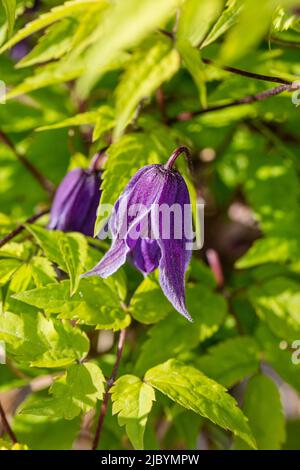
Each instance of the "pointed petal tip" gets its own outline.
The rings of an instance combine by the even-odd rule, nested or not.
[[[94,270],[91,270],[87,272],[80,275],[81,280],[83,278],[85,278],[94,276],[98,276],[102,278],[106,278],[110,275],[106,275],[97,271],[93,269]]]
[[[187,310],[183,310],[178,312],[180,313],[180,314],[186,318],[189,322],[194,323],[194,320],[190,315]]]

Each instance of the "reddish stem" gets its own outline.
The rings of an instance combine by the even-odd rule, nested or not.
[[[224,284],[224,278],[223,271],[219,256],[216,250],[212,249],[208,249],[206,252],[206,256],[208,261],[208,263],[214,275],[217,285],[218,288],[222,288]]]
[[[171,170],[173,166],[178,157],[183,153],[185,153],[187,161],[190,157],[190,152],[188,148],[184,146],[181,146],[174,151],[163,168]]]

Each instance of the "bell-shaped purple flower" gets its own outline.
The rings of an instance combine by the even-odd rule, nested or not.
[[[96,266],[83,276],[99,275],[102,279],[109,276],[125,263],[127,257],[131,258],[135,266],[146,275],[159,267],[159,279],[162,290],[177,311],[192,321],[186,307],[185,296],[185,273],[191,256],[192,226],[192,219],[189,193],[184,178],[172,166],[180,153],[189,151],[184,147],[180,147],[173,154],[166,165],[155,164],[143,167],[134,175],[117,201],[109,221],[109,226],[112,237],[112,243],[110,249]]]
[[[50,215],[50,220],[48,228],[52,230],[59,230],[67,232],[72,231],[80,232],[88,236],[93,236],[96,215],[100,197],[100,187],[101,183],[100,172],[93,169],[89,169],[85,170],[80,168],[76,168],[67,173],[57,189],[52,205]]]

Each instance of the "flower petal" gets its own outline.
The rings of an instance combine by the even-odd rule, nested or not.
[[[187,310],[185,298],[185,285],[186,257],[183,242],[179,240],[164,240],[159,242],[162,254],[159,265],[159,282],[164,293],[175,309],[189,320],[193,322],[193,320]]]
[[[86,277],[90,276],[97,275],[103,278],[107,278],[115,272],[125,263],[127,255],[129,249],[124,240],[116,239],[112,243],[111,247],[101,260],[93,269],[82,275],[82,277]]]
[[[134,229],[148,214],[151,209],[152,205],[158,198],[163,188],[164,182],[164,178],[162,174],[158,169],[159,165],[149,165],[144,167],[131,179],[123,192],[115,204],[114,212],[111,216],[109,225],[111,233],[116,236],[118,234],[119,238],[126,238],[128,233]]]
[[[158,266],[161,255],[161,251],[159,246],[156,240],[146,239],[139,239],[135,245],[135,246],[131,253],[132,260],[137,269],[138,269],[144,273],[148,274],[155,270]]]
[[[55,196],[53,204],[51,209],[50,220],[48,227],[50,229],[66,231],[77,231],[89,236],[93,236],[93,229],[96,218],[96,212],[100,197],[100,189],[101,179],[98,173],[77,168],[68,173],[59,186]]]
[[[64,178],[60,184],[55,194],[51,209],[50,216],[50,220],[48,228],[52,230],[55,229],[59,229],[64,230],[64,217],[68,210],[71,205],[72,207],[73,201],[77,194],[80,189],[82,176],[84,175],[84,171],[80,168],[76,168],[68,173]]]
[[[165,221],[163,217],[159,220],[160,237],[158,241],[161,251],[161,256],[159,266],[159,279],[162,290],[177,311],[186,317],[188,320],[193,321],[187,310],[185,298],[185,274],[191,255],[191,250],[187,248],[187,243],[192,239],[192,222],[189,193],[185,181],[179,173],[174,171],[166,173],[166,182],[163,190],[160,196],[159,205],[165,204],[170,207],[176,203],[181,209],[181,220],[176,219],[176,214],[168,222],[170,225],[169,238],[163,237]],[[178,229],[181,229],[181,236],[177,238]]]

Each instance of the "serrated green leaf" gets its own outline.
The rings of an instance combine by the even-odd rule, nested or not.
[[[124,375],[117,380],[111,389],[113,406],[112,410],[113,414],[118,414],[118,421],[120,426],[125,426],[127,434],[134,448],[140,450],[144,449],[143,439],[148,417],[152,407],[152,403],[155,399],[155,393],[153,388],[134,375]]]
[[[115,125],[115,110],[111,107],[107,105],[103,105],[98,109],[97,114],[97,118],[96,123],[93,134],[93,142],[97,141],[104,134],[112,129]]]
[[[249,287],[249,298],[255,309],[257,314],[269,327],[275,334],[289,341],[293,340],[300,337],[300,297],[299,284],[287,278],[282,277],[278,277],[267,281],[258,286]]]
[[[0,54],[28,36],[38,31],[63,18],[71,16],[75,14],[80,15],[88,6],[100,1],[102,0],[72,0],[54,8],[48,12],[40,16],[36,19],[31,22],[27,23],[25,27],[17,32],[0,50]],[[7,4],[10,0],[6,0]]]
[[[142,99],[147,98],[164,82],[170,79],[177,71],[180,65],[179,53],[167,42],[163,41],[159,41],[154,44],[151,42],[146,47],[136,51],[132,58],[129,62],[119,84],[116,89],[116,124],[114,132],[114,138],[118,139],[127,125],[133,117],[136,107]]]
[[[0,258],[14,258],[19,259],[24,261],[28,259],[29,253],[28,247],[27,245],[23,243],[9,242],[0,248]]]
[[[81,233],[65,233],[58,231],[49,231],[41,227],[30,224],[31,225],[26,225],[27,230],[33,235],[49,259],[60,267],[64,271],[69,274],[70,280],[70,291],[71,295],[75,293],[79,284],[80,275],[83,273],[87,257],[88,246],[86,238]]]
[[[37,287],[40,287],[47,284],[52,283],[56,281],[56,273],[54,268],[51,262],[47,258],[39,256],[36,256],[31,259],[30,264],[31,268],[31,272],[34,282]]]
[[[10,291],[14,293],[20,292],[27,289],[30,286],[32,278],[32,271],[30,263],[24,263],[16,270],[11,280],[9,287]]]
[[[242,438],[252,448],[256,447],[255,441],[247,422],[246,418],[238,407],[236,401],[227,393],[225,388],[207,377],[193,367],[184,364],[174,359],[172,359],[147,371],[145,377],[145,381],[180,405],[197,413],[222,427],[231,431],[236,435]]]
[[[248,376],[257,372],[259,368],[260,358],[260,350],[256,341],[252,337],[243,336],[229,339],[210,348],[206,354],[196,359],[196,364],[199,369],[208,376],[227,388],[230,388],[244,379]]]
[[[248,268],[266,263],[270,263],[275,262],[284,263],[288,261],[291,261],[299,256],[300,250],[299,240],[295,239],[292,239],[280,237],[279,238],[273,237],[266,237],[268,238],[259,239],[255,241],[251,248],[247,251],[245,255],[237,261],[236,266],[239,269],[243,269]]]
[[[93,277],[86,279],[81,279],[77,292],[70,298],[70,281],[64,281],[54,284],[49,284],[44,287],[23,292],[13,297],[18,300],[44,310],[49,313],[59,313],[59,318],[75,320],[81,323],[89,325],[96,325],[96,328],[111,329],[118,330],[126,327],[130,322],[130,317],[121,306],[120,299],[117,291],[115,287],[114,278],[104,280],[97,277]]]
[[[68,127],[72,127],[91,124],[90,125],[96,124],[98,117],[98,112],[96,111],[88,111],[90,112],[80,113],[78,114],[69,118],[67,118],[57,123],[45,126],[38,127],[35,131],[41,131],[58,129]]]
[[[87,362],[82,364],[75,364],[69,367],[65,375],[55,380],[49,391],[53,395],[51,398],[38,400],[32,404],[29,404],[21,409],[21,413],[36,415],[41,416],[61,417],[68,420],[72,420],[82,412],[85,413],[95,406],[97,400],[101,400],[105,389],[105,378],[101,370],[96,364]]]
[[[83,66],[82,62],[74,62],[71,64],[64,64],[60,62],[52,63],[36,68],[33,75],[24,79],[24,81],[7,92],[6,99],[8,101],[21,95],[53,85],[73,80],[82,74],[83,70]]]
[[[102,22],[95,30],[90,39],[92,46],[87,52],[86,71],[84,75],[79,81],[78,88],[82,96],[87,96],[89,91],[100,77],[106,65],[117,57],[119,53],[125,50],[140,41],[150,32],[154,30],[162,24],[175,13],[175,8],[182,3],[182,0],[166,0],[162,2],[159,0],[128,0],[125,2],[116,2],[107,10]]]
[[[285,440],[285,424],[283,411],[278,388],[272,379],[265,375],[259,374],[252,378],[248,382],[244,398],[243,407],[243,411],[248,418],[250,426],[257,443],[259,450],[279,450]],[[244,450],[250,448],[238,439],[235,444],[235,449]]]
[[[69,323],[58,320],[45,318],[41,313],[35,315],[31,314],[22,314],[18,315],[10,312],[5,312],[0,315],[0,339],[6,342],[8,350],[15,358],[19,362],[24,362],[32,366],[39,367],[52,367],[56,368],[65,366],[83,358],[87,354],[89,347],[89,341],[85,334],[75,327],[72,327]]]
[[[21,266],[21,262],[19,260],[11,258],[7,258],[9,259],[4,259],[0,260],[0,286],[1,286],[7,283],[11,278],[17,269]]]
[[[36,46],[17,64],[17,68],[26,67],[61,58],[70,48],[72,44],[74,32],[76,31],[77,23],[73,18],[66,18],[61,21],[49,27],[45,33],[40,39]]]
[[[223,0],[188,0],[183,4],[178,26],[178,37],[179,41],[183,40],[187,40],[195,47],[199,47],[209,31],[211,26],[221,13],[223,5]]]
[[[194,348],[201,342],[213,335],[219,328],[225,316],[226,310],[226,304],[222,297],[210,291],[207,287],[196,285],[197,286],[187,288],[187,303],[188,309],[195,323],[190,323],[180,316],[173,309],[169,315],[149,330],[149,338],[143,345],[135,367],[136,374],[141,374],[151,367],[170,358],[175,357]],[[160,347],[163,343],[164,347]]]
[[[16,0],[1,0],[1,2],[4,8],[6,15],[8,25],[7,29],[8,33],[7,33],[9,38],[12,35],[14,27],[16,11]]]
[[[203,48],[214,42],[235,24],[238,18],[241,11],[242,4],[237,0],[227,0],[224,10],[217,21],[212,28],[207,36],[202,43],[201,48]]]

